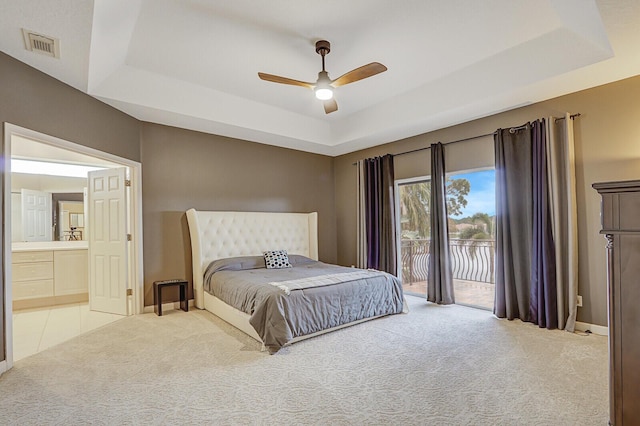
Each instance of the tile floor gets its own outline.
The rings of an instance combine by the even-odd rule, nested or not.
[[[90,311],[88,303],[77,303],[73,304],[33,309],[27,309],[13,312],[13,358],[14,362],[66,341],[74,337],[125,317],[119,315]]]

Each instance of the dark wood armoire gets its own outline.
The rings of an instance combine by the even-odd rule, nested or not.
[[[606,237],[608,288],[609,353],[610,375],[610,424],[617,426],[640,425],[640,181],[594,183],[593,187],[599,192],[602,198],[601,216],[602,226],[600,233]]]

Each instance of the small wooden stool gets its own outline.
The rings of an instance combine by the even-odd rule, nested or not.
[[[161,293],[163,288],[168,287],[175,286],[179,286],[180,296],[180,307],[183,311],[188,312],[187,287],[188,282],[186,280],[178,279],[169,280],[157,281],[153,283],[154,295],[155,312],[158,316],[162,316],[162,300]]]

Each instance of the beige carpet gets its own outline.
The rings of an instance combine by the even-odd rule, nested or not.
[[[292,345],[271,356],[261,352],[259,344],[205,311],[171,311],[161,318],[151,313],[127,318],[15,363],[14,368],[0,377],[0,424],[103,424],[107,425],[142,424],[223,424],[296,425],[308,424],[477,425],[605,425],[608,417],[607,364],[607,342],[605,337],[543,330],[529,324],[499,320],[486,311],[458,306],[442,307],[408,296],[412,312],[372,321]]]

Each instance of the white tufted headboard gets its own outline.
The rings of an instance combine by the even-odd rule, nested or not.
[[[267,250],[285,249],[290,254],[299,254],[318,260],[317,213],[286,213],[199,211],[190,208],[186,213],[190,232],[192,252],[194,300],[195,306],[204,309],[203,279],[204,271],[210,262],[217,259],[240,256],[260,256]]]

